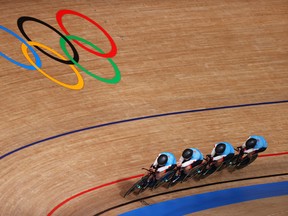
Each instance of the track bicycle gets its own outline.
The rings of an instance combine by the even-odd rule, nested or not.
[[[198,179],[202,179],[206,178],[214,173],[219,170],[219,171],[223,169],[223,167],[225,164],[225,162],[223,162],[219,165],[215,165],[217,164],[217,161],[213,161],[213,157],[212,159],[211,155],[206,155],[206,159],[203,159],[206,161],[202,164],[202,168],[201,171],[196,174],[196,176]]]
[[[178,174],[180,171],[180,175],[176,176],[177,171],[174,175],[168,185],[168,188],[175,186],[176,184],[185,182],[192,178],[201,173],[203,169],[206,164],[201,163],[190,170],[187,174],[182,170],[179,170],[182,168],[177,168],[178,170]]]
[[[149,172],[145,175],[139,180],[130,187],[124,195],[124,198],[133,192],[137,190],[137,194],[139,194],[145,191],[149,186],[149,184],[150,182],[148,181],[151,176],[153,177],[151,178],[156,178],[156,173],[149,169],[143,168],[141,169],[146,170]]]
[[[227,166],[231,172],[237,170],[242,169],[247,166],[249,165],[257,159],[258,155],[258,153],[255,153],[251,156],[250,157],[247,155],[244,156],[244,150],[243,152],[242,148],[236,148],[238,149],[234,149],[239,153],[232,158]]]
[[[156,182],[152,188],[152,189],[156,189],[157,188],[164,185],[164,184],[168,183],[168,186],[172,180],[175,176],[177,172],[177,167],[175,167],[171,169],[172,170],[167,171],[167,173],[162,177],[158,180]]]

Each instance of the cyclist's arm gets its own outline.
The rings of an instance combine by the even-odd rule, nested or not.
[[[216,161],[222,162],[224,159],[224,157],[227,155],[218,155],[220,156],[212,157],[214,158],[211,160]]]
[[[157,157],[154,162],[150,167],[151,168],[157,169],[155,168],[158,166],[158,162],[157,161],[158,157]]]
[[[258,149],[251,148],[253,149],[244,150],[244,153],[248,154],[253,152]]]
[[[213,158],[216,153],[215,149],[214,147],[211,153],[211,155]]]
[[[177,163],[177,166],[180,167],[181,167],[184,160],[183,156],[181,156]]]
[[[197,160],[191,160],[184,162],[181,166],[181,167],[185,167],[190,165],[196,161]]]
[[[245,142],[241,147],[237,147],[238,151],[240,151],[240,153],[242,153],[243,155],[243,153],[247,154],[252,153],[258,149],[253,148],[251,149],[246,149],[246,147]]]
[[[170,165],[168,166],[161,167],[156,170],[157,172],[161,172],[166,170],[170,167],[172,167]]]

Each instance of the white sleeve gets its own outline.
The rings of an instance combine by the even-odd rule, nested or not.
[[[158,154],[158,156],[155,160],[153,164],[154,167],[155,165],[155,168],[158,164],[157,160],[159,156]]]
[[[213,161],[222,159],[222,158],[226,156],[227,155],[221,155],[219,156],[213,157]]]
[[[181,165],[184,160],[183,156],[182,155],[178,161],[178,163],[181,163]]]
[[[169,166],[165,166],[157,169],[157,172],[161,172],[164,171],[170,167],[170,164]]]
[[[256,150],[258,150],[253,148],[251,149],[245,150],[244,153],[248,154]]]
[[[186,167],[190,165],[196,161],[197,160],[190,160],[186,162],[185,162],[180,166],[182,167]]]
[[[211,155],[213,158],[216,152],[215,151],[215,147],[214,147],[211,153]]]

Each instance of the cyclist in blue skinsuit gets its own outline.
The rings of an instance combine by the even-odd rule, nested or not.
[[[216,166],[218,166],[222,164],[224,162],[228,161],[233,158],[235,153],[234,148],[230,143],[226,142],[220,142],[222,143],[217,143],[213,149],[211,153],[211,159],[216,162]]]
[[[250,157],[254,154],[256,153],[263,152],[267,149],[268,145],[267,142],[263,136],[253,135],[246,140],[246,142],[240,147],[237,148],[243,153],[248,155],[248,157]]]
[[[198,149],[194,148],[188,148],[183,151],[182,155],[178,161],[177,164],[178,167],[181,167],[185,174],[188,174],[191,169],[202,163],[203,159],[203,155]]]
[[[148,181],[150,182],[150,187],[154,187],[153,186],[156,182],[158,180],[162,177],[168,172],[172,170],[176,167],[176,159],[174,155],[172,153],[168,152],[163,152],[159,154],[152,165],[150,166],[150,170],[156,172],[156,177],[155,179],[151,179],[151,177]]]
[[[177,168],[178,166],[177,172],[173,181],[182,180],[191,170],[192,169],[199,165],[203,162],[203,155],[198,149],[194,148],[188,148],[183,151],[181,156],[177,163]]]

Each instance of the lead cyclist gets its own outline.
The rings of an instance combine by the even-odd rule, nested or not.
[[[237,148],[240,153],[241,155],[242,153],[242,158],[244,158],[246,156],[250,158],[251,159],[253,155],[257,154],[258,153],[263,152],[267,149],[268,145],[268,144],[264,137],[263,136],[255,135],[251,135],[242,146],[238,147]]]

